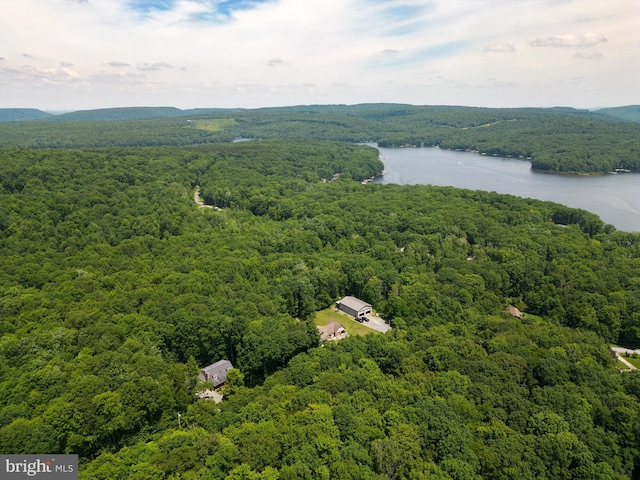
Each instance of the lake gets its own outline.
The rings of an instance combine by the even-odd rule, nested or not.
[[[615,175],[581,176],[549,174],[532,171],[528,161],[519,159],[484,156],[474,153],[444,150],[437,147],[415,148],[378,148],[385,167],[385,174],[375,179],[375,183],[418,184],[459,187],[469,189],[490,191],[555,202],[596,213],[605,223],[613,224],[618,230],[640,232],[640,173],[623,173]]]

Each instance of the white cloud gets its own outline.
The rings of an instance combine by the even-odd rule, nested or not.
[[[598,52],[593,51],[591,52],[578,52],[574,54],[574,58],[582,60],[599,60],[604,57],[603,56],[602,54]]]
[[[561,35],[549,37],[532,41],[530,45],[534,47],[550,47],[573,48],[586,48],[595,46],[601,43],[608,42],[605,36],[599,33],[590,32],[578,35]]]
[[[483,48],[482,52],[505,53],[509,53],[517,51],[514,46],[508,43],[496,43],[487,46]]]
[[[0,21],[3,68],[13,73],[2,75],[0,98],[18,107],[42,97],[48,102],[43,108],[86,108],[151,103],[181,107],[212,106],[253,106],[306,103],[344,103],[390,101],[498,106],[566,104],[568,97],[578,106],[638,103],[640,94],[628,65],[640,64],[636,0],[618,0],[613,4],[599,0],[564,1],[550,0],[483,0],[471,3],[467,0],[274,0],[216,15],[217,0],[175,0],[164,2],[164,9],[130,9],[130,0],[23,0],[5,3]],[[595,91],[568,90],[568,78],[582,77]],[[42,88],[42,96],[29,95],[27,88]],[[80,85],[86,95],[77,93]]]
[[[170,63],[166,62],[158,62],[154,63],[146,63],[140,64],[136,66],[137,69],[143,71],[154,71],[159,70],[170,69],[174,68]]]
[[[2,67],[0,71],[3,83],[22,82],[35,87],[46,86],[79,85],[81,82],[81,77],[77,72],[67,67],[44,68],[33,66],[24,66],[19,68],[10,68]]]

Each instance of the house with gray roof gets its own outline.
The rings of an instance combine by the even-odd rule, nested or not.
[[[198,377],[199,380],[203,382],[210,382],[216,387],[222,385],[226,380],[228,371],[234,368],[230,361],[224,359],[202,368],[201,373]]]
[[[364,318],[368,314],[372,314],[372,305],[369,304],[355,297],[347,296],[342,299],[336,303],[336,308],[340,311],[352,316],[357,320]]]

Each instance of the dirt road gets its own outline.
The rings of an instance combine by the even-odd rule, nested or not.
[[[220,208],[215,206],[205,204],[203,200],[201,199],[200,195],[199,186],[196,186],[196,189],[194,193],[194,202],[202,208],[210,208],[216,210],[220,210]]]

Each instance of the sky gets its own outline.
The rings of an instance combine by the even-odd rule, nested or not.
[[[3,0],[0,9],[0,108],[35,108],[52,111],[134,106],[172,106],[180,108],[255,107],[313,104],[347,104],[387,102],[421,105],[459,105],[497,107],[536,107],[567,106],[587,108],[640,104],[640,0]]]

